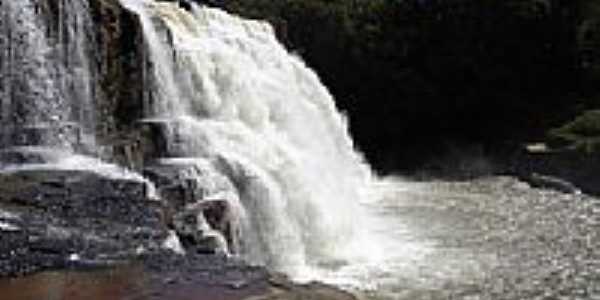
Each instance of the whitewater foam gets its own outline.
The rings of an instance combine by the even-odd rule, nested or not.
[[[242,255],[249,260],[299,277],[313,266],[345,259],[343,254],[356,254],[359,249],[349,249],[363,232],[358,204],[363,189],[369,180],[370,171],[354,148],[345,119],[336,109],[333,99],[316,74],[297,57],[290,55],[277,40],[271,26],[264,22],[243,19],[214,8],[194,6],[192,14],[180,8],[174,3],[162,3],[149,1],[121,0],[125,6],[138,14],[143,25],[150,58],[155,65],[153,93],[163,102],[148,110],[154,114],[146,117],[170,118],[178,125],[172,128],[171,144],[176,144],[184,155],[203,158],[211,162],[235,184],[244,213],[242,235]]]

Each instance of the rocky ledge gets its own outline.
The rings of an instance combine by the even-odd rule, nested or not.
[[[161,202],[147,198],[146,183],[132,180],[108,178],[90,171],[29,169],[23,169],[0,174],[0,276],[13,276],[27,274],[41,270],[59,268],[75,265],[106,265],[116,261],[126,260],[145,252],[160,248],[162,241],[168,236],[162,220]]]
[[[0,293],[12,299],[44,299],[49,293],[61,295],[62,299],[200,299],[355,299],[352,295],[328,286],[316,283],[301,285],[293,283],[284,276],[271,273],[261,267],[252,267],[228,254],[235,250],[235,226],[229,217],[231,208],[227,199],[213,199],[207,196],[233,188],[230,183],[212,178],[210,182],[219,183],[210,187],[196,180],[209,179],[211,173],[200,164],[191,164],[186,161],[163,161],[147,167],[144,172],[154,183],[131,176],[115,176],[102,171],[102,166],[88,168],[60,165],[61,161],[43,151],[26,151],[20,148],[19,151],[3,151],[0,156],[0,167],[4,163],[0,176]],[[106,295],[103,290],[116,290],[112,285],[115,281],[124,282],[116,294]],[[68,285],[62,284],[66,277],[69,281]],[[25,296],[24,289],[33,291]]]

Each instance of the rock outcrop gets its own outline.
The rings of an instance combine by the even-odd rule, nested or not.
[[[89,171],[62,170],[37,168],[24,169],[0,173],[0,276],[24,274],[48,268],[59,268],[71,265],[105,265],[124,260],[129,260],[146,251],[156,251],[167,236],[167,232],[163,223],[161,203],[149,197],[147,183],[128,179],[108,177]]]
[[[202,159],[182,158],[176,159],[160,159],[145,167],[144,175],[156,184],[158,194],[165,200],[169,217],[166,223],[176,232],[185,248],[204,253],[235,253],[238,249],[239,232],[238,217],[238,201],[235,189],[227,177],[223,176],[213,168],[211,163]]]
[[[157,22],[140,10],[136,13],[124,8],[120,0],[0,0],[0,126],[0,264],[0,277],[13,277],[50,269],[111,266],[139,262],[157,277],[184,273],[189,278],[202,278],[204,283],[234,278],[233,289],[253,287],[254,274],[262,275],[257,281],[266,299],[310,298],[326,288],[321,286],[300,287],[286,281],[286,285],[270,283],[266,268],[248,267],[243,261],[225,259],[239,252],[242,211],[239,197],[253,196],[258,203],[267,187],[264,183],[245,182],[254,175],[245,164],[230,162],[215,154],[197,153],[212,150],[197,146],[205,141],[179,138],[181,116],[165,116],[156,110],[157,102],[165,100],[160,90],[162,77],[155,74],[162,64],[152,53],[161,42],[148,37],[146,23]],[[156,30],[157,39],[173,40],[163,23],[164,28]],[[153,264],[170,264],[172,269],[152,269]],[[192,1],[216,6],[217,1]],[[167,56],[174,50],[171,43],[165,50]],[[164,6],[181,13],[174,4]],[[182,1],[183,6],[191,7],[188,1]]]

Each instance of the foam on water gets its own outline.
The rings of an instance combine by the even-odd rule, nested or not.
[[[171,3],[136,0],[121,0],[124,5],[139,15],[143,25],[150,58],[154,64],[154,95],[163,102],[148,110],[154,114],[147,117],[170,118],[177,126],[173,128],[170,144],[177,145],[180,155],[199,157],[211,162],[236,185],[244,212],[241,254],[250,261],[266,265],[297,277],[308,277],[319,265],[353,259],[359,252],[368,253],[364,241],[368,236],[364,234],[358,204],[370,178],[370,171],[354,148],[344,117],[337,111],[333,99],[316,74],[297,57],[290,54],[278,42],[270,25],[264,22],[243,19],[212,8],[194,6],[193,12],[188,12]]]

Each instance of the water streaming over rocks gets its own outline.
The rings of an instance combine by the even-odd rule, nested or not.
[[[358,204],[371,172],[355,150],[344,118],[337,110],[332,98],[315,73],[278,43],[271,27],[264,22],[243,19],[216,9],[192,5],[192,11],[186,11],[173,2],[134,0],[119,1],[128,11],[118,11],[116,1],[59,0],[2,1],[1,45],[2,89],[2,143],[0,165],[5,181],[32,172],[90,172],[113,180],[136,181],[146,184],[150,198],[161,197],[169,209],[165,220],[176,230],[184,245],[202,251],[218,248],[299,278],[322,264],[337,264],[359,253],[353,245],[363,240]],[[158,186],[154,195],[154,187],[139,173],[150,177]],[[122,85],[136,79],[137,86]],[[123,48],[114,49],[116,39]]]
[[[84,0],[70,0],[48,1],[25,0],[21,1],[4,1],[0,3],[2,17],[0,21],[0,121],[0,172],[12,172],[28,169],[66,169],[97,172],[102,175],[121,179],[141,181],[148,185],[148,190],[152,193],[152,184],[134,172],[103,161],[83,154],[98,155],[101,150],[96,143],[96,127],[97,111],[101,93],[97,92],[96,78],[98,71],[93,61],[98,57],[90,4]]]
[[[89,138],[95,127],[92,102],[93,98],[92,83],[94,79],[89,59],[93,44],[89,36],[93,34],[87,2],[79,0],[66,0],[56,1],[51,8],[32,0],[2,1],[2,6],[0,26],[0,65],[1,99],[2,145],[36,145],[72,148],[85,146],[93,147],[94,140]],[[40,11],[45,9],[55,9],[58,19],[54,20],[42,18]]]
[[[217,9],[194,5],[188,12],[172,1],[132,0],[0,0],[0,215],[0,275],[20,274],[76,261],[93,262],[127,258],[167,247],[178,253],[193,252],[234,255],[303,280],[315,279],[345,287],[368,299],[543,299],[563,296],[567,299],[596,299],[600,296],[597,234],[599,201],[592,197],[539,190],[511,178],[495,177],[469,182],[440,182],[418,183],[398,179],[374,180],[349,136],[346,121],[316,74],[280,45],[268,23],[240,18]]]
[[[272,29],[267,23],[242,19],[217,9],[193,6],[192,13],[179,8],[176,3],[162,3],[147,1],[123,0],[123,4],[140,15],[152,64],[153,84],[148,121],[164,125],[168,149],[164,156],[193,157],[199,162],[211,164],[231,181],[235,189],[241,211],[241,254],[252,261],[294,274],[309,266],[335,258],[360,232],[356,207],[369,177],[368,169],[355,151],[342,115],[336,110],[332,97],[313,72],[299,59],[289,54],[277,41]]]

